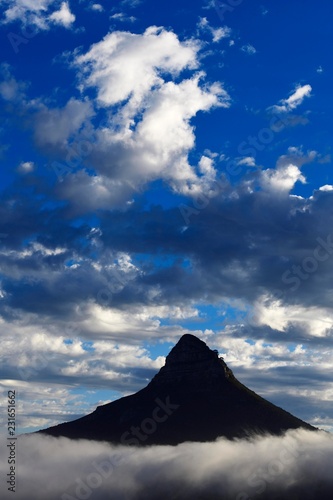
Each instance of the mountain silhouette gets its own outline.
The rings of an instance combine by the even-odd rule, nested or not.
[[[239,382],[218,352],[210,349],[203,341],[192,335],[188,334],[182,336],[166,358],[165,364],[146,387],[134,394],[99,407],[92,413],[79,419],[49,428],[38,432],[54,436],[63,436],[75,439],[85,439],[100,440],[131,445],[169,444],[174,445],[187,441],[196,441],[201,442],[212,441],[221,436],[232,438],[246,437],[254,433],[268,433],[278,435],[289,429],[302,428],[315,431],[315,428],[264,399]]]

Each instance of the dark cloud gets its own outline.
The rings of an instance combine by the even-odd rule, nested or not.
[[[276,299],[288,306],[317,307],[331,311],[332,267],[331,262],[333,251],[331,247],[332,191],[316,191],[310,200],[287,196],[277,198],[261,190],[248,190],[242,182],[238,187],[229,186],[228,191],[211,199],[205,208],[192,215],[189,223],[185,224],[179,207],[164,209],[155,205],[145,210],[138,202],[125,211],[102,211],[96,214],[94,230],[89,217],[77,219],[66,216],[66,209],[51,198],[48,192],[42,195],[43,187],[39,184],[33,188],[25,185],[21,196],[14,192],[5,194],[1,207],[2,215],[0,232],[9,236],[1,240],[2,248],[0,255],[3,297],[1,304],[2,313],[9,318],[11,310],[37,314],[54,319],[77,320],[75,311],[79,304],[91,302],[122,309],[132,306],[203,303],[218,303],[222,300],[239,299],[253,306],[263,295],[267,295],[267,305]],[[268,323],[265,329],[253,324],[252,335],[275,340],[302,339],[306,336],[299,324],[296,330],[291,318],[283,339],[278,338]],[[120,253],[128,255],[137,270],[123,270],[117,261]],[[197,206],[195,200],[188,200],[189,205]],[[330,339],[318,338],[319,343]]]
[[[178,296],[191,297],[198,300],[200,296],[215,300],[222,296],[243,298],[251,302],[265,291],[276,295],[279,291],[285,303],[299,303],[330,307],[330,301],[326,293],[331,287],[330,221],[332,217],[331,193],[317,192],[312,200],[303,200],[287,197],[277,200],[263,192],[244,193],[240,192],[237,198],[215,198],[207,207],[191,217],[189,226],[184,230],[185,223],[176,208],[164,211],[160,208],[154,208],[148,212],[131,212],[103,215],[101,225],[104,243],[135,254],[168,255],[172,254],[178,257],[174,264],[166,268],[158,269],[142,277],[143,282],[163,284],[163,291],[168,294],[168,282],[172,287],[169,299],[178,291]],[[318,246],[322,260],[315,259]],[[185,269],[185,261],[190,261],[191,265]],[[293,266],[301,266],[295,272]]]

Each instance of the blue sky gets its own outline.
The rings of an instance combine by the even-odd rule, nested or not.
[[[142,388],[163,364],[165,355],[183,333],[191,332],[219,350],[238,378],[266,398],[325,430],[333,428],[332,343],[333,222],[332,123],[331,4],[325,0],[318,6],[308,0],[288,2],[212,1],[107,1],[1,0],[0,133],[0,268],[1,388],[3,400],[9,388],[19,392],[21,431],[49,426],[91,412],[96,406]]]

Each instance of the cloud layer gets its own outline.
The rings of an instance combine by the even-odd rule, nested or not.
[[[142,449],[127,447],[115,447],[107,444],[88,441],[73,441],[63,438],[57,439],[33,435],[20,438],[16,444],[17,454],[17,484],[15,496],[18,500],[50,500],[97,499],[114,498],[118,500],[154,500],[158,498],[193,499],[205,498],[241,500],[259,498],[273,498],[276,493],[287,500],[301,494],[303,499],[327,498],[333,487],[331,468],[333,456],[333,437],[323,432],[318,433],[300,430],[287,432],[283,437],[265,436],[233,441],[222,439],[212,443],[186,443],[173,447],[156,446]],[[2,445],[0,460],[2,473],[7,473],[6,463],[9,449]],[[12,498],[13,494],[3,489],[2,494],[4,499]]]

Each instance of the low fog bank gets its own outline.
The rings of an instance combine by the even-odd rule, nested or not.
[[[159,499],[190,500],[227,499],[240,500],[273,498],[312,499],[333,498],[333,436],[322,431],[314,432],[295,430],[286,433],[283,437],[269,436],[252,437],[251,439],[232,441],[221,439],[213,443],[186,443],[176,446],[158,446],[143,448],[110,445],[106,443],[87,441],[73,441],[66,438],[55,438],[38,435],[21,436],[15,443],[15,493],[8,491],[9,469],[8,459],[11,449],[9,440],[1,443],[0,466],[2,479],[1,498],[20,500],[148,500]]]

